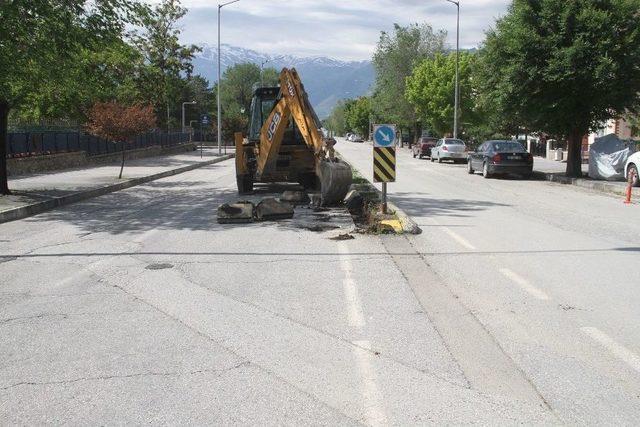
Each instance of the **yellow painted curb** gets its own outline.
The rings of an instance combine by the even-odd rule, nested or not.
[[[379,222],[382,225],[387,225],[393,228],[394,232],[398,234],[404,233],[403,232],[403,228],[401,222],[398,220],[384,220]]]

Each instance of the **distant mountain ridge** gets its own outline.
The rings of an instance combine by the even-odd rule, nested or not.
[[[223,74],[227,67],[237,64],[249,62],[259,65],[264,61],[268,61],[264,66],[279,69],[283,67],[295,67],[302,79],[311,102],[320,118],[328,116],[335,105],[340,99],[357,97],[365,95],[369,92],[374,81],[374,71],[370,61],[342,61],[326,57],[300,57],[289,55],[273,55],[261,53],[253,50],[222,44],[221,66]],[[217,48],[209,45],[204,45],[193,61],[194,67],[194,73],[206,78],[212,85],[217,79]]]

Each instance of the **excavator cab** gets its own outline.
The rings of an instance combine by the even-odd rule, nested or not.
[[[260,133],[261,129],[269,115],[278,101],[279,87],[262,87],[254,90],[250,111],[250,119],[248,137],[249,141],[258,144],[260,139]],[[290,120],[283,136],[282,145],[295,145],[306,146],[303,138],[294,121]]]
[[[320,121],[313,110],[295,69],[285,69],[280,74],[280,87],[262,87],[255,89],[251,104],[249,129],[245,139],[242,134],[236,134],[236,172],[239,194],[252,192],[254,183],[293,182],[301,184],[307,189],[320,189],[323,204],[333,204],[342,200],[348,191],[352,179],[350,166],[334,157],[333,148],[336,140],[328,140],[322,137]]]

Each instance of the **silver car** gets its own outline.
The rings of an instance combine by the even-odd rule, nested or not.
[[[446,138],[442,138],[437,142],[436,146],[432,149],[431,162],[437,160],[439,164],[444,160],[451,160],[454,162],[466,163],[468,155],[467,148],[464,142],[460,139]]]

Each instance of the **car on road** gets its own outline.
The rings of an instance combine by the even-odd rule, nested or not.
[[[432,149],[437,145],[438,138],[432,137],[420,137],[418,141],[412,148],[412,154],[415,159],[417,157],[421,159],[424,157],[431,157]]]
[[[364,140],[361,136],[354,134],[353,136],[352,134],[351,141],[354,142],[360,143],[364,142]]]
[[[629,156],[625,164],[625,176],[627,180],[631,180],[632,186],[636,187],[640,187],[640,179],[639,175],[640,169],[640,151]]]
[[[436,160],[440,163],[444,160],[450,160],[454,162],[466,162],[468,155],[465,143],[461,139],[447,138],[442,138],[437,142],[435,146],[431,151],[430,160],[432,162]]]
[[[520,175],[526,179],[531,176],[533,169],[533,156],[527,152],[523,145],[516,141],[504,140],[490,140],[481,144],[477,150],[469,155],[467,165],[468,174],[472,174],[476,171],[482,171],[482,175],[487,179],[495,175],[502,175],[513,174]]]

